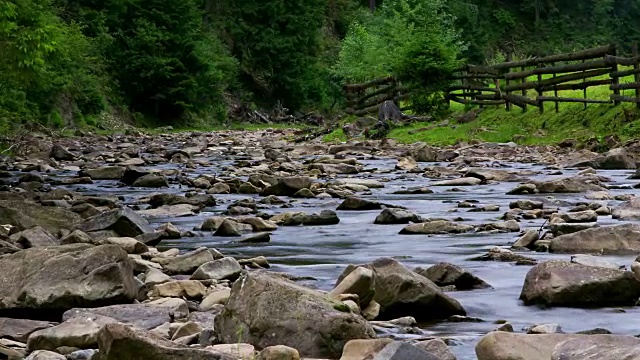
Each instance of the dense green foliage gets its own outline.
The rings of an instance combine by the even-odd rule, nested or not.
[[[6,131],[8,124],[37,121],[50,126],[96,124],[102,115],[111,114],[152,123],[174,124],[197,120],[213,124],[224,118],[230,100],[252,103],[269,108],[278,102],[293,111],[312,109],[327,110],[340,104],[342,84],[389,75],[398,77],[404,85],[421,89],[420,96],[411,100],[419,111],[431,111],[448,73],[462,61],[485,63],[572,50],[613,42],[625,50],[640,37],[640,0],[595,0],[579,2],[564,0],[331,0],[245,0],[241,2],[228,0],[0,0],[0,131]]]

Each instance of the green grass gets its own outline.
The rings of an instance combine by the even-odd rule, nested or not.
[[[500,109],[485,109],[476,121],[464,124],[457,124],[451,119],[451,125],[413,133],[413,130],[432,126],[437,123],[416,123],[406,127],[395,129],[388,136],[402,143],[412,143],[420,141],[435,145],[450,145],[464,141],[478,140],[488,142],[507,142],[515,140],[518,144],[533,145],[553,144],[568,138],[574,138],[581,141],[594,137],[600,139],[608,135],[616,134],[622,139],[627,139],[640,134],[640,121],[633,121],[627,122],[623,112],[623,106],[603,105],[591,105],[585,111],[581,104],[568,104],[558,114],[553,111],[548,111],[540,115],[536,108],[524,113],[515,109],[510,112]],[[632,109],[633,105],[623,105],[628,109]]]
[[[573,103],[559,103],[559,113],[555,112],[555,103],[545,102],[545,112],[540,114],[538,108],[531,106],[523,113],[521,108],[514,105],[509,113],[503,106],[488,107],[479,115],[477,120],[470,123],[458,124],[454,118],[471,108],[452,101],[450,109],[452,115],[447,126],[436,126],[442,121],[417,123],[390,131],[389,137],[403,143],[423,142],[441,146],[474,140],[489,142],[507,142],[516,140],[518,144],[533,145],[553,144],[568,138],[574,138],[580,141],[595,137],[598,141],[608,135],[617,135],[623,140],[640,136],[640,120],[637,121],[639,113],[634,104],[627,103],[616,106],[612,104],[588,104],[586,111],[583,104]],[[588,88],[587,99],[608,100],[612,92],[607,85]],[[340,128],[339,129],[323,137],[326,142],[342,142],[348,140]],[[558,91],[558,96],[564,97],[583,98],[583,90]],[[620,91],[623,96],[635,96],[635,90]],[[633,76],[620,79],[620,83],[634,82]],[[534,90],[528,90],[527,96],[534,98],[539,94]],[[532,76],[527,81],[537,81],[537,76]],[[591,80],[608,78],[608,74]],[[553,95],[553,91],[543,93],[547,96]],[[550,79],[551,75],[546,75],[542,77]]]

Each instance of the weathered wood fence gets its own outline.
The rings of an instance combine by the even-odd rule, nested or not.
[[[553,103],[557,112],[561,103],[583,103],[586,109],[588,104],[619,104],[623,102],[637,103],[640,108],[640,58],[637,44],[633,44],[633,54],[629,57],[618,56],[616,46],[611,45],[565,54],[531,58],[517,61],[509,61],[491,66],[465,65],[454,72],[451,86],[445,90],[445,101],[477,106],[503,106],[510,111],[514,105],[526,111],[528,106],[537,107],[541,113],[545,111],[545,103]],[[362,115],[376,111],[378,105],[387,100],[402,100],[410,95],[409,89],[404,88],[393,77],[375,80],[364,84],[351,84],[344,87],[350,114]],[[597,99],[589,97],[588,88],[607,86],[611,92],[609,99]],[[582,97],[568,97],[560,92],[582,90]],[[621,82],[620,79],[633,75],[632,82]],[[634,96],[622,95],[626,90],[633,90]]]

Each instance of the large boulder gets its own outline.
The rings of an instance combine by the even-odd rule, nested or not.
[[[578,334],[521,334],[499,331],[493,331],[482,337],[475,349],[478,360],[599,360],[635,360],[640,358],[640,339],[628,336],[598,334],[594,335]]]
[[[229,300],[224,310],[215,320],[215,329],[219,339],[225,343],[236,343],[240,333],[244,342],[249,343],[260,349],[275,345],[286,345],[297,349],[302,356],[338,358],[346,342],[353,339],[365,339],[374,337],[373,329],[363,318],[350,312],[347,306],[330,298],[324,294],[301,286],[277,276],[259,272],[244,275],[234,283]]]
[[[634,224],[625,224],[614,226],[592,228],[564,235],[559,236],[551,240],[549,247],[549,252],[564,253],[591,253],[614,254],[636,254],[640,253],[640,225]]]
[[[63,315],[63,321],[78,317],[83,318],[96,317],[100,316],[112,318],[122,323],[129,324],[138,328],[149,330],[157,327],[165,323],[171,322],[174,319],[180,317],[180,314],[170,307],[157,305],[143,304],[121,304],[94,308],[76,308],[66,311]]]
[[[640,338],[630,336],[608,335],[593,335],[588,337],[584,336],[572,338],[564,341],[555,346],[551,356],[551,360],[571,360],[598,359],[607,360],[611,359],[630,360],[635,360],[640,359]]]
[[[81,216],[75,213],[65,209],[57,207],[47,207],[36,204],[15,200],[0,200],[0,215],[1,223],[15,226],[20,230],[28,229],[39,226],[50,232],[55,234],[61,229],[71,229],[83,220]]]
[[[35,331],[52,327],[57,324],[45,321],[41,321],[24,319],[0,318],[0,338],[4,338],[20,342],[26,343],[29,335]]]
[[[466,315],[464,308],[454,299],[443,293],[438,286],[428,279],[408,269],[396,260],[389,258],[381,258],[369,264],[361,266],[371,269],[374,273],[375,293],[373,300],[380,305],[379,319],[392,319],[407,316],[412,316],[419,320],[427,320],[447,318],[453,315]],[[358,267],[350,264],[338,279],[338,284]]]
[[[612,214],[612,218],[620,220],[640,220],[640,197],[635,197],[630,200],[625,202],[619,207],[613,210]]]
[[[123,237],[135,237],[147,233],[153,233],[154,231],[146,220],[129,208],[125,207],[120,209],[114,209],[87,219],[77,227],[78,229],[87,233],[107,230],[111,230]]]
[[[549,334],[518,334],[509,332],[497,331],[493,331],[483,336],[476,346],[475,350],[478,360],[549,360],[556,345],[568,339],[584,336],[589,338],[594,335]]]
[[[0,269],[3,269],[2,281],[0,281],[0,310],[9,309],[65,310],[78,306],[90,307],[132,301],[137,294],[132,267],[126,252],[116,245],[104,245],[95,247],[87,244],[73,244],[46,248],[33,248],[0,257]]]
[[[111,318],[102,316],[92,316],[88,317],[76,317],[50,328],[39,330],[31,334],[28,339],[27,348],[29,351],[42,350],[48,350],[52,351],[63,346],[81,348],[91,348],[97,346],[97,335],[102,326],[113,323],[117,323],[117,321]]]
[[[262,191],[261,195],[264,196],[272,195],[281,196],[293,196],[297,192],[302,189],[309,189],[312,184],[311,178],[303,176],[297,176],[293,177],[286,177],[279,179],[277,183],[274,185],[269,186]]]
[[[534,266],[527,275],[519,298],[527,305],[540,304],[550,306],[574,306],[581,307],[634,305],[640,296],[640,279],[635,278],[633,272],[579,264],[563,261],[547,261]]]
[[[604,169],[608,170],[623,169],[635,169],[637,168],[635,160],[627,153],[626,149],[622,148],[614,148],[605,153],[601,156],[597,157],[594,161],[594,168]]]
[[[123,324],[108,324],[101,329],[98,334],[98,343],[100,354],[100,360],[121,360],[125,359],[148,360],[236,360],[236,357],[212,350],[193,348],[163,339],[150,333],[139,330],[135,330]]]

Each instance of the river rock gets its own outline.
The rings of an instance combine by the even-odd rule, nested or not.
[[[427,187],[410,187],[410,188],[394,191],[393,194],[409,195],[426,194],[431,194],[435,192]]]
[[[440,262],[426,269],[420,268],[414,269],[414,272],[430,280],[437,285],[441,287],[450,286],[455,286],[456,290],[471,290],[476,289],[491,288],[491,286],[484,281],[465,270],[455,265],[444,262]]]
[[[30,229],[25,230],[19,233],[12,235],[11,238],[14,244],[21,246],[22,248],[45,247],[51,246],[60,245],[59,241],[56,237],[46,230],[39,226],[37,226]]]
[[[191,277],[192,280],[205,280],[209,279],[220,280],[229,280],[233,281],[239,277],[242,271],[242,267],[233,257],[224,257],[224,258],[205,263],[196,270]]]
[[[528,248],[532,247],[535,242],[539,240],[539,234],[537,230],[529,230],[515,242],[512,247],[516,249],[521,248]]]
[[[311,178],[303,176],[297,176],[293,177],[288,177],[280,178],[276,184],[266,187],[261,193],[262,196],[274,195],[279,196],[291,196],[300,190],[306,188],[310,188],[312,184]]]
[[[595,335],[548,334],[521,334],[499,331],[492,331],[482,337],[476,346],[475,350],[478,360],[546,360],[551,358],[551,355],[556,345],[566,340],[582,336],[586,336],[590,337]]]
[[[438,181],[431,184],[431,186],[473,186],[482,184],[484,182],[480,179],[475,177],[465,177],[461,178]]]
[[[206,288],[200,281],[194,280],[176,280],[156,285],[153,290],[153,295],[159,297],[196,298],[202,298],[206,292]]]
[[[486,254],[476,257],[469,259],[475,261],[489,261],[510,262],[514,262],[518,265],[533,265],[537,264],[537,260],[533,258],[518,254],[510,250],[498,247],[492,247]]]
[[[37,350],[39,351],[35,351],[25,358],[25,360],[66,360],[68,359],[64,356],[55,352],[44,350]]]
[[[189,204],[177,204],[175,205],[164,205],[156,208],[152,208],[138,211],[137,213],[144,218],[148,219],[171,218],[194,216],[200,210],[198,206]]]
[[[363,266],[374,271],[375,296],[373,300],[381,305],[380,316],[381,320],[392,319],[407,316],[412,316],[419,320],[426,320],[450,317],[452,315],[466,315],[465,310],[456,300],[443,293],[438,286],[426,278],[409,270],[396,260],[388,258],[382,258]],[[338,284],[353,271],[358,267],[350,265],[344,271],[338,280]]]
[[[360,339],[348,341],[344,347],[340,360],[353,360],[372,359],[389,344],[394,342],[394,340],[386,338],[378,338],[376,339]]]
[[[539,193],[578,193],[592,191],[600,191],[604,190],[600,185],[598,181],[590,177],[576,176],[578,177],[574,177],[535,182],[536,188]]]
[[[636,279],[632,272],[577,264],[564,261],[546,261],[535,266],[527,273],[520,297],[526,305],[541,304],[549,306],[615,306],[634,305],[640,296],[640,280]]]
[[[456,234],[469,232],[473,230],[473,226],[451,222],[446,220],[436,220],[427,222],[412,224],[408,225],[401,230],[399,234],[425,234],[429,235],[434,234],[443,234],[452,233]]]
[[[378,353],[373,358],[373,360],[441,360],[440,358],[427,351],[404,342],[396,341],[387,345]]]
[[[164,176],[156,174],[149,174],[142,176],[135,180],[132,185],[133,187],[154,188],[169,187],[169,182]]]
[[[627,153],[626,149],[622,148],[614,148],[605,153],[601,156],[597,157],[594,161],[593,167],[599,169],[611,170],[622,169],[635,169],[637,168],[635,160]]]
[[[207,295],[200,304],[200,310],[204,311],[208,311],[212,309],[214,305],[221,304],[226,304],[230,296],[230,289],[226,287],[226,289],[215,291]]]
[[[615,359],[626,360],[635,360],[640,359],[640,339],[636,337],[615,335],[591,335],[587,337],[584,336],[568,339],[557,344],[554,348],[551,355],[551,360],[582,360],[586,359],[593,360],[611,360]]]
[[[123,237],[135,237],[147,233],[153,233],[154,231],[146,220],[129,208],[125,207],[120,209],[115,209],[108,211],[87,219],[82,224],[78,225],[78,229],[87,233],[107,230],[111,230]]]
[[[51,322],[23,319],[4,318],[0,318],[0,338],[10,339],[16,341],[26,343],[29,335],[38,330],[49,328],[57,324]]]
[[[203,264],[214,260],[214,256],[210,250],[204,246],[193,251],[173,257],[163,258],[154,258],[153,260],[161,265],[162,265],[164,271],[170,274],[190,274]]]
[[[419,167],[416,161],[416,160],[411,157],[403,157],[399,158],[397,163],[394,167],[398,170],[407,171],[409,172],[420,171]]]
[[[374,274],[372,270],[364,267],[358,267],[354,270],[335,286],[334,289],[329,292],[329,296],[336,298],[340,295],[345,294],[354,294],[358,295],[360,306],[364,309],[369,304],[375,295]]]
[[[585,230],[590,229],[597,228],[600,226],[596,223],[569,223],[559,222],[557,223],[549,224],[548,227],[551,233],[555,236],[559,236],[564,235],[571,234]]]
[[[504,170],[491,169],[483,168],[475,168],[469,170],[465,173],[465,177],[474,177],[479,179],[484,182],[488,181],[509,182],[517,182],[524,181],[524,178],[508,171]]]
[[[349,178],[343,178],[338,180],[333,183],[339,185],[359,185],[364,186],[370,189],[377,188],[383,188],[386,186],[378,180],[372,179]]]
[[[50,328],[39,330],[31,334],[28,339],[27,346],[28,351],[43,350],[48,350],[52,351],[63,346],[81,348],[88,348],[97,347],[97,336],[98,332],[104,325],[117,322],[116,320],[108,317],[95,315],[88,317],[78,317],[72,318],[60,324]]]
[[[635,197],[630,200],[625,202],[619,207],[613,210],[612,215],[613,219],[624,220],[640,220],[640,197]]]
[[[300,356],[298,350],[287,346],[281,345],[274,346],[270,346],[264,349],[257,355],[256,360],[300,360]]]
[[[559,236],[551,240],[549,247],[549,251],[560,253],[588,253],[611,254],[635,254],[640,253],[640,225],[634,224],[624,224],[622,225],[592,228],[565,235]]]
[[[173,360],[177,359],[202,360],[237,360],[232,356],[211,350],[194,348],[177,344],[177,343],[165,340],[150,333],[139,330],[135,330],[125,325],[119,324],[108,324],[102,328],[98,334],[98,342],[101,360],[121,360],[125,359],[148,360]]]
[[[49,155],[49,157],[54,159],[58,161],[71,161],[75,160],[75,155],[68,150],[63,147],[59,144],[54,144],[51,149]]]
[[[277,223],[267,220],[265,220],[259,217],[246,216],[233,219],[241,223],[251,225],[253,232],[266,232],[273,231],[277,230]]]
[[[383,205],[378,202],[364,199],[355,197],[348,197],[338,206],[337,210],[346,210],[357,211],[374,210],[381,209]]]
[[[584,265],[602,267],[611,269],[620,270],[621,267],[604,259],[603,257],[583,254],[576,255],[572,255],[570,262],[573,263]]]
[[[241,236],[242,234],[237,222],[233,220],[229,219],[224,219],[220,225],[217,228],[213,235],[216,236],[227,236],[225,237],[234,236]]]
[[[457,360],[455,356],[451,351],[446,343],[441,339],[437,338],[432,340],[421,341],[415,344],[416,347],[426,351],[434,355],[441,360]]]
[[[1,223],[17,227],[20,231],[40,226],[51,233],[54,234],[63,229],[71,230],[75,226],[83,220],[79,215],[66,209],[55,207],[48,207],[17,200],[0,200],[0,215]]]
[[[303,225],[307,226],[326,225],[331,225],[338,224],[340,221],[335,211],[329,210],[323,210],[318,214],[309,214],[302,212],[290,212],[278,214],[269,219],[278,225],[287,226],[294,226]]]
[[[510,209],[532,210],[539,209],[543,209],[544,206],[543,202],[539,201],[532,200],[528,200],[524,199],[526,200],[518,200],[510,203],[509,205]]]
[[[94,308],[77,308],[71,309],[65,312],[62,318],[64,322],[74,318],[108,317],[116,320],[119,322],[131,325],[141,329],[152,329],[157,327],[166,322],[171,322],[173,318],[180,318],[180,312],[175,313],[171,307],[146,304],[121,304]]]
[[[566,213],[553,213],[550,219],[551,221],[555,218],[559,218],[568,223],[584,223],[593,222],[597,221],[598,216],[596,212],[592,210],[587,210],[583,211]]]
[[[403,209],[393,208],[386,208],[375,218],[374,224],[407,224],[411,222],[419,223],[425,221],[423,218],[409,211]]]
[[[176,194],[166,193],[152,195],[149,199],[149,204],[151,208],[157,208],[162,206],[175,205],[179,205],[183,204],[192,205],[198,208],[203,208],[209,206],[216,206],[216,201],[214,197],[210,195],[203,195],[201,194],[188,197]]]
[[[324,174],[355,174],[359,173],[358,167],[350,164],[341,164],[343,163],[335,164],[317,163],[309,165],[309,170],[318,169]]]
[[[82,177],[88,177],[94,180],[120,180],[124,174],[126,168],[119,166],[107,166],[98,168],[82,170],[79,175]]]
[[[0,309],[38,309],[65,310],[77,306],[89,306],[132,301],[137,294],[131,264],[125,251],[114,245],[104,245],[95,247],[87,244],[74,244],[43,248],[33,248],[0,257],[0,269],[4,269],[3,280],[0,284]]]
[[[236,343],[239,332],[243,334],[243,340],[259,348],[277,345],[286,345],[297,349],[303,355],[313,357],[338,357],[347,340],[362,338],[366,339],[374,336],[373,330],[363,318],[348,311],[343,313],[341,304],[330,299],[325,295],[281,278],[263,273],[247,273],[233,284],[229,300],[224,310],[215,320],[215,329],[219,339],[226,343]],[[291,336],[291,334],[305,334],[305,336]]]

